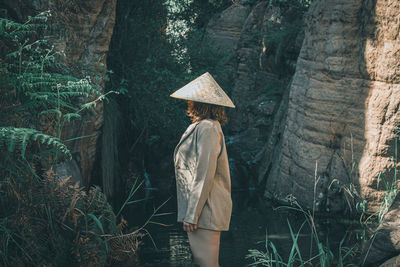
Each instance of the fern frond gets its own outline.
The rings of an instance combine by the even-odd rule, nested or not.
[[[90,102],[84,103],[86,104],[81,105],[81,108],[77,113],[86,109],[88,109],[96,107],[97,103],[101,102],[105,100],[109,101],[108,100],[108,98],[107,98],[109,94],[120,94],[116,91],[110,91],[105,94],[100,95],[98,98]]]
[[[70,122],[72,118],[74,118],[81,119],[81,115],[80,115],[76,113],[70,113],[66,114],[63,116],[65,121],[66,121]]]
[[[25,108],[27,108],[34,107],[32,108],[42,107],[46,108],[60,104],[61,107],[66,108],[71,110],[75,110],[76,109],[69,101],[67,102],[61,99],[58,99],[52,95],[46,94],[45,92],[43,93],[29,93],[25,94],[29,97],[29,101],[25,103]]]
[[[65,144],[63,144],[61,140],[53,136],[45,134],[39,131],[32,129],[26,128],[4,127],[0,127],[0,141],[1,145],[6,144],[9,152],[13,152],[16,150],[15,147],[17,143],[20,144],[21,151],[21,155],[24,159],[25,156],[26,148],[29,142],[39,140],[42,144],[46,144],[54,148],[59,152],[65,155],[68,159],[72,158],[71,154]]]
[[[61,117],[62,116],[62,112],[58,109],[48,109],[50,110],[46,110],[39,113],[39,115],[54,114],[54,113],[58,115],[58,117]]]

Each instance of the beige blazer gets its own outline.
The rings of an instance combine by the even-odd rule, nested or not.
[[[177,221],[196,224],[200,228],[212,230],[223,231],[229,230],[229,226],[232,208],[231,191],[231,184],[228,159],[223,132],[218,121],[207,119],[191,124],[184,133],[174,152],[175,173],[176,179],[178,208]]]

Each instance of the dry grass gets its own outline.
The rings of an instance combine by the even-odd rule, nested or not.
[[[39,266],[45,265],[62,266],[104,266],[114,264],[122,265],[124,263],[134,264],[137,260],[137,250],[144,232],[138,231],[125,235],[124,230],[128,227],[123,217],[117,226],[115,214],[99,187],[92,187],[88,192],[80,188],[78,183],[74,183],[71,179],[61,180],[57,179],[52,171],[48,171],[39,178],[27,173],[22,177],[20,172],[18,177],[8,174],[0,180],[0,241],[0,265],[9,266],[26,266],[30,265]]]

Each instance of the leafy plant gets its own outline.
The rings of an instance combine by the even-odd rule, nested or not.
[[[0,122],[4,124],[10,123],[15,129],[7,128],[2,129],[2,138],[8,141],[8,151],[13,152],[13,143],[21,141],[21,156],[25,156],[27,143],[40,137],[42,144],[45,140],[48,145],[53,145],[54,151],[48,151],[54,154],[54,161],[57,161],[57,153],[66,154],[70,159],[71,155],[66,146],[61,143],[64,126],[74,120],[84,120],[84,112],[93,112],[95,107],[99,102],[104,101],[109,94],[118,92],[110,91],[105,94],[101,93],[100,88],[92,82],[90,77],[79,78],[66,74],[65,67],[58,62],[65,56],[62,51],[58,51],[49,41],[49,37],[42,37],[42,33],[48,29],[48,23],[51,13],[46,11],[28,19],[25,23],[19,23],[6,19],[0,18],[0,35],[1,41],[8,44],[7,49],[0,62],[0,89],[4,96],[0,106],[3,118]],[[16,128],[26,125],[34,126],[46,121],[48,132],[42,133],[37,129]],[[76,140],[87,136],[73,138],[68,141]],[[34,116],[27,116],[21,114],[31,114]]]
[[[64,74],[69,71],[59,63],[63,55],[62,51],[57,51],[43,35],[48,26],[49,12],[44,12],[21,23],[0,18],[0,41],[6,45],[0,55],[0,91],[2,95],[0,102],[0,175],[0,264],[5,266],[50,265],[60,266],[71,265],[102,265],[114,261],[118,262],[121,258],[134,256],[139,243],[140,233],[125,236],[121,230],[126,226],[117,227],[115,215],[100,188],[94,187],[85,191],[72,181],[71,177],[61,181],[55,174],[49,163],[57,163],[65,159],[71,159],[71,154],[64,142],[85,138],[85,135],[62,141],[64,126],[76,119],[85,119],[85,112],[93,112],[93,108],[113,91],[102,94],[99,87],[93,84],[89,77],[79,78]]]
[[[53,147],[57,151],[62,153],[69,159],[73,158],[72,157],[70,152],[64,143],[62,143],[60,139],[56,137],[42,133],[42,132],[32,129],[26,128],[4,127],[0,127],[0,148],[6,146],[8,152],[12,153],[16,152],[18,146],[22,157],[24,159],[27,147],[31,142],[37,141],[42,144],[47,145]],[[52,155],[51,151],[48,152]]]

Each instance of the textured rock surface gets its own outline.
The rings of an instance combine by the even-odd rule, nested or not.
[[[389,265],[390,262],[396,262],[396,259],[388,260],[393,257],[397,256],[397,262],[400,263],[400,198],[400,194],[398,194],[387,214],[385,215],[381,224],[367,244],[365,245],[363,253],[360,264],[363,266],[377,266],[383,262],[388,261],[387,265],[382,266],[400,266],[398,265]]]
[[[50,10],[52,14],[52,19],[61,26],[60,32],[53,34],[55,46],[60,50],[65,52],[64,64],[66,67],[66,72],[79,76],[90,76],[93,82],[103,87],[106,67],[105,62],[111,37],[115,19],[115,8],[116,0],[91,0],[69,1],[56,0],[34,1],[21,0],[17,1],[4,0],[2,6],[13,19],[23,20],[29,15],[33,15],[45,10]],[[73,154],[74,160],[79,164],[84,185],[90,185],[92,170],[96,152],[96,146],[100,128],[103,122],[102,109],[103,109],[101,104],[96,107],[97,116],[89,115],[85,116],[86,123],[77,123],[69,125],[64,133],[64,138],[68,138],[80,136],[92,136],[68,144]]]
[[[398,110],[400,99],[400,42],[399,38],[400,2],[396,0],[384,1],[354,1],[341,0],[337,1],[314,1],[306,17],[305,36],[290,89],[288,108],[279,156],[268,173],[266,191],[279,192],[283,196],[292,194],[305,206],[312,207],[314,198],[314,178],[319,177],[316,195],[317,204],[329,210],[341,210],[346,203],[328,191],[328,187],[335,178],[343,185],[355,184],[360,192],[352,192],[368,200],[371,209],[377,207],[379,198],[384,192],[376,189],[376,183],[379,172],[382,172],[386,179],[391,180],[394,161],[389,157],[394,156],[394,140],[400,117]]]
[[[221,59],[218,63],[214,74],[218,82],[225,85],[224,89],[230,94],[236,106],[236,110],[229,110],[230,122],[226,129],[228,150],[231,162],[233,188],[244,189],[255,186],[259,183],[257,169],[266,148],[264,144],[269,140],[272,129],[273,121],[281,102],[283,93],[286,88],[292,74],[288,69],[295,64],[302,41],[302,34],[296,34],[288,47],[289,52],[285,59],[281,58],[277,47],[268,43],[277,28],[286,26],[284,13],[279,6],[269,5],[267,1],[254,1],[250,5],[248,0],[234,3],[220,14],[211,19],[207,27],[203,43],[203,48],[210,49],[215,53],[220,55]]]
[[[396,267],[400,266],[400,256],[398,256],[393,258],[392,258],[380,265],[380,267]]]

